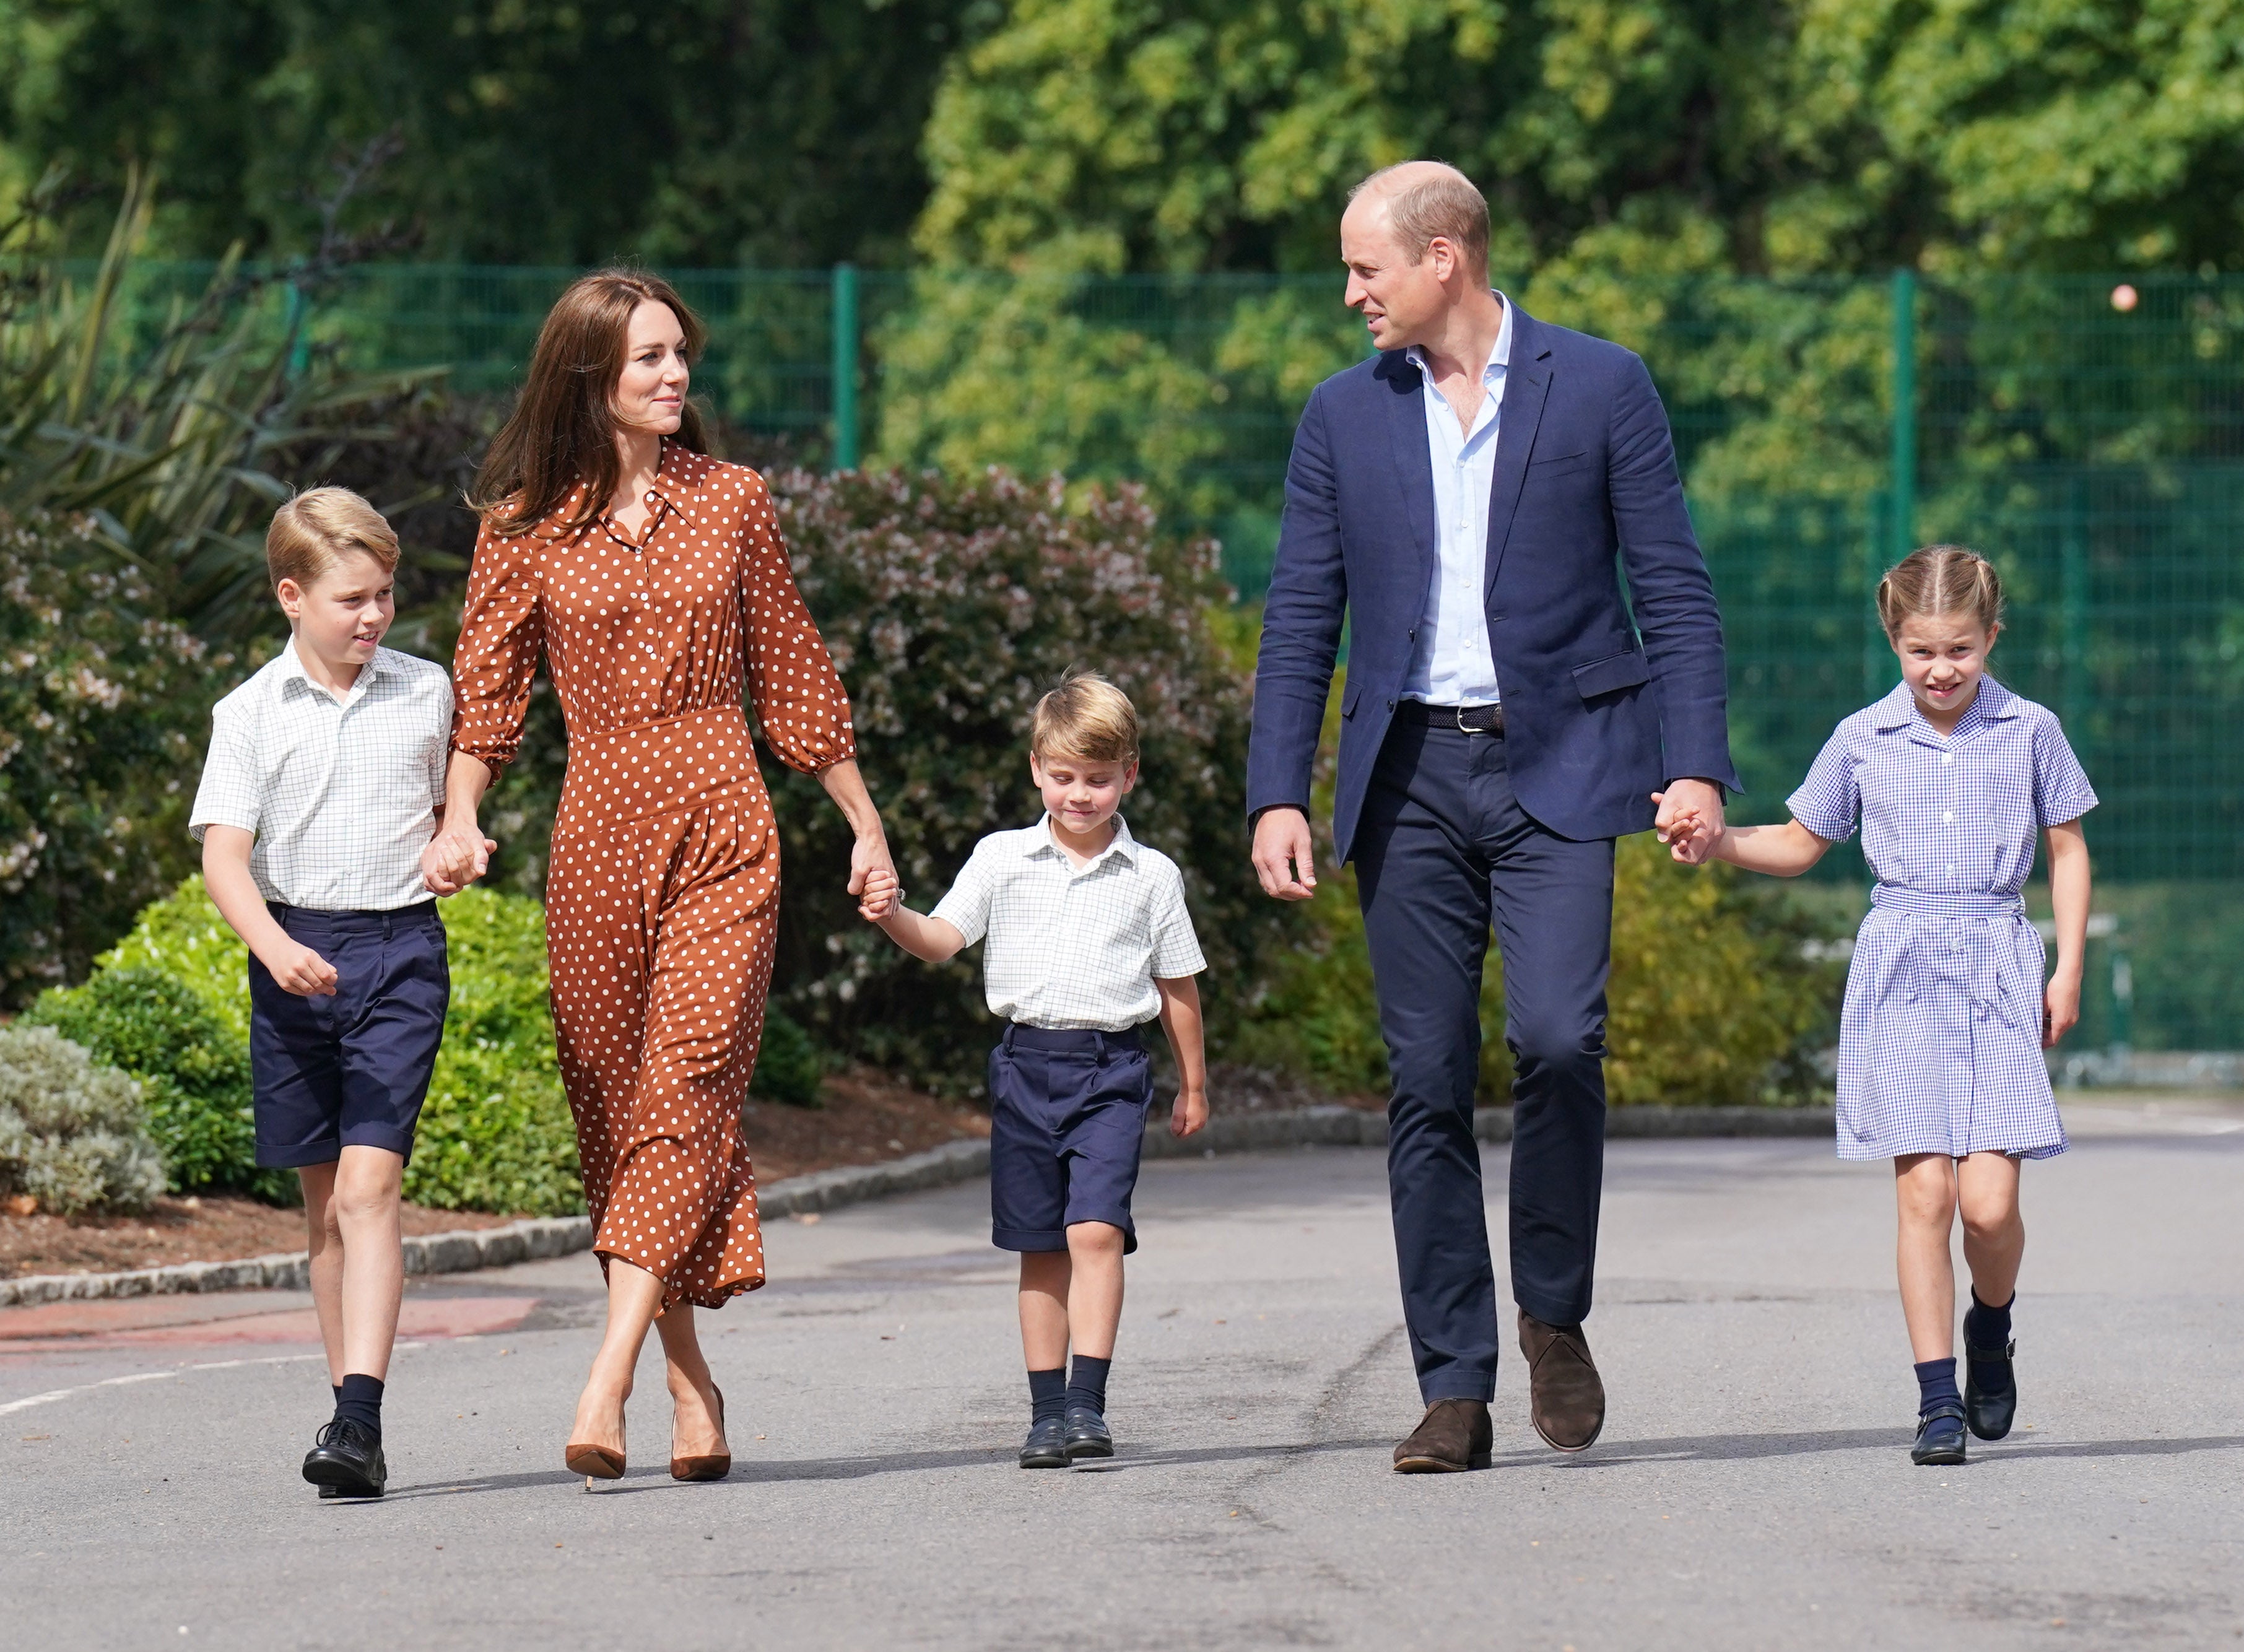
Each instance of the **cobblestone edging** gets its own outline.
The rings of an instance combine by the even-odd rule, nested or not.
[[[0,1282],[0,1307],[64,1301],[259,1289],[305,1289],[308,1258],[297,1253],[102,1274],[36,1276]],[[986,1174],[990,1156],[987,1141],[962,1141],[890,1161],[818,1172],[779,1181],[760,1193],[759,1211],[767,1219],[819,1212],[894,1195],[952,1184]],[[1145,1149],[1148,1158],[1173,1158],[1300,1146],[1384,1146],[1389,1131],[1384,1114],[1326,1105],[1287,1112],[1220,1116],[1191,1139],[1172,1137],[1162,1109],[1148,1123]],[[404,1269],[409,1276],[461,1272],[567,1255],[590,1248],[593,1234],[587,1218],[527,1219],[497,1228],[405,1238]],[[1613,1108],[1607,1115],[1607,1138],[1828,1136],[1834,1127],[1831,1108],[1631,1107]],[[1482,1108],[1476,1114],[1476,1135],[1484,1141],[1507,1142],[1512,1134],[1511,1109]]]

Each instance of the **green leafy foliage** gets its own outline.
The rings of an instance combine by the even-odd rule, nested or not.
[[[472,888],[443,904],[453,987],[444,1036],[403,1185],[407,1198],[435,1207],[559,1214],[582,1209],[575,1141],[553,1047],[542,905],[526,897]],[[104,958],[89,984],[46,994],[33,1018],[112,1040],[115,1061],[145,1060],[142,1071],[194,1109],[191,1146],[208,1146],[209,1185],[253,1187],[272,1196],[277,1190],[253,1168],[253,1134],[226,1134],[212,1115],[247,1093],[246,1044],[249,1020],[246,949],[217,914],[197,876],[146,910],[132,933]],[[220,1080],[238,1073],[240,1088],[226,1091]],[[217,1165],[219,1145],[239,1156]]]
[[[1242,848],[1240,789],[1247,727],[1247,683],[1209,619],[1223,595],[1209,545],[1164,538],[1140,493],[1092,491],[1072,504],[1060,481],[1035,485],[999,472],[970,479],[896,474],[816,476],[798,472],[773,478],[797,579],[848,687],[867,781],[882,807],[902,879],[922,911],[939,896],[984,834],[1035,821],[1042,809],[1028,773],[1024,734],[1034,701],[1071,665],[1105,671],[1135,701],[1145,731],[1142,778],[1125,810],[1133,834],[1178,859],[1207,957],[1212,1027],[1220,1038],[1259,973],[1262,949],[1288,920],[1255,890]],[[845,889],[848,832],[813,780],[771,767],[767,773],[787,850],[778,975],[787,1004],[824,1044],[950,1087],[970,1086],[990,1040],[977,953],[936,968],[909,958],[858,917]]]
[[[52,1214],[145,1210],[165,1187],[164,1161],[143,1127],[139,1086],[115,1068],[95,1064],[84,1049],[46,1027],[0,1027],[0,1195],[28,1195]]]
[[[801,1024],[776,1008],[768,1008],[766,1014],[757,1061],[751,1087],[754,1093],[786,1104],[808,1107],[820,1106],[820,1093],[827,1066],[825,1058]]]

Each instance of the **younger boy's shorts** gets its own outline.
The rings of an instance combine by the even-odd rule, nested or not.
[[[337,972],[334,994],[308,998],[286,992],[253,953],[248,962],[257,1162],[260,1167],[293,1168],[334,1162],[346,1145],[387,1148],[409,1160],[416,1128],[443,1036],[449,989],[445,931],[434,899],[394,911],[322,911],[269,903],[268,910],[287,934],[320,954]]]
[[[990,1180],[994,1244],[1016,1251],[1064,1251],[1069,1224],[1100,1221],[1123,1230],[1125,1254],[1137,1247],[1131,1202],[1139,1172],[1143,1134],[1152,1100],[1150,1061],[1139,1032],[1042,1029],[1013,1023],[989,1059],[989,1081],[992,1111]]]

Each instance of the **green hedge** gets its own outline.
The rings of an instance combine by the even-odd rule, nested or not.
[[[584,1208],[573,1129],[559,1080],[548,1000],[543,906],[529,898],[472,889],[442,904],[451,956],[452,994],[445,1034],[403,1188],[409,1200],[437,1207],[564,1215]],[[150,1126],[172,1168],[175,1187],[241,1189],[284,1197],[294,1178],[257,1171],[248,1113],[247,950],[211,906],[199,877],[190,877],[173,895],[144,910],[134,930],[101,960],[85,985],[44,993],[24,1019],[55,1026],[106,1061],[141,1078],[149,1093]]]

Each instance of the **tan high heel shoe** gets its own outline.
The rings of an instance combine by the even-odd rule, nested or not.
[[[612,1450],[605,1446],[585,1442],[571,1441],[564,1448],[564,1463],[570,1473],[585,1475],[590,1479],[615,1480],[624,1477],[627,1461],[623,1449]]]
[[[733,1459],[728,1452],[684,1457],[673,1455],[670,1460],[670,1473],[675,1480],[695,1482],[722,1480],[729,1474]],[[717,1424],[721,1435],[725,1431],[725,1403],[721,1390],[712,1382],[716,1399]]]

